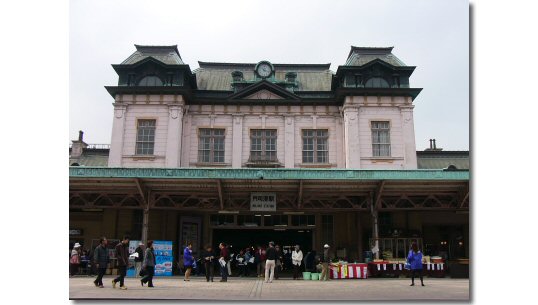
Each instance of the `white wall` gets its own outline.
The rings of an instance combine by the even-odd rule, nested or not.
[[[168,128],[172,108],[184,103],[181,96],[140,95],[128,95],[116,100],[115,109],[123,109],[123,117],[113,129],[111,148],[111,156],[121,150],[121,164],[117,161],[109,162],[109,166],[135,167],[166,167],[167,139],[180,138],[179,162],[173,163],[183,167],[206,166],[198,163],[198,128],[225,128],[225,156],[224,167],[243,167],[248,161],[250,153],[250,129],[277,129],[277,157],[282,166],[293,167],[321,166],[302,164],[302,129],[327,129],[329,133],[329,163],[320,167],[375,169],[417,169],[412,110],[412,106],[409,98],[399,97],[347,97],[342,108],[335,106],[283,106],[193,105],[181,106],[182,111],[186,109],[181,121],[182,128]],[[137,119],[156,119],[154,156],[149,158],[135,155]],[[390,121],[391,156],[381,158],[372,156],[371,121]],[[357,119],[347,121],[349,125],[344,126],[343,114],[347,111],[354,112]],[[355,158],[346,158],[346,145],[356,154]],[[241,132],[241,136],[235,138],[238,147],[234,147],[234,127],[237,132]],[[285,137],[286,127],[289,135],[293,132],[292,136]],[[343,137],[346,129],[349,133],[348,137]],[[168,147],[169,154],[176,152]],[[352,166],[345,163],[354,160]]]

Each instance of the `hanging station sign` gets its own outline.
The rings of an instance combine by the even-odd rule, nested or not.
[[[276,193],[256,192],[255,193],[251,193],[250,208],[251,211],[276,211]]]

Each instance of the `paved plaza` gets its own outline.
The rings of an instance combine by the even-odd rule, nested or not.
[[[182,277],[158,277],[154,279],[155,288],[142,287],[139,280],[134,278],[126,278],[127,290],[113,289],[111,285],[112,276],[105,276],[103,280],[105,288],[96,288],[92,282],[95,278],[82,276],[69,278],[69,297],[74,300],[79,299],[178,299],[201,300],[469,300],[469,279],[425,278],[425,287],[420,287],[420,281],[415,281],[415,286],[410,287],[410,279],[381,279],[377,278],[361,279],[332,280],[327,282],[284,279],[275,280],[271,283],[266,283],[256,278],[229,278],[228,282],[219,282],[217,277],[213,283],[206,282],[205,277],[191,277],[191,282],[185,282]]]

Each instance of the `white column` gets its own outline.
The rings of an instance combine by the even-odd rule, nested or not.
[[[345,168],[344,149],[344,141],[343,122],[342,118],[338,117],[336,118],[335,119],[335,130],[336,138],[334,141],[336,148],[336,158],[337,168]]]
[[[242,168],[241,162],[242,158],[243,142],[243,114],[233,114],[232,141],[232,168]]]
[[[184,105],[169,105],[169,117],[167,135],[167,142],[165,162],[166,167],[174,168],[179,167],[180,163],[182,136]]]
[[[285,168],[295,168],[295,144],[294,140],[295,136],[295,117],[291,115],[284,116],[285,124],[284,137],[284,141],[285,145],[284,146],[285,158],[284,162]]]
[[[416,148],[414,126],[413,114],[413,110],[414,106],[411,105],[407,106],[400,106],[402,127],[402,133],[404,148],[404,169],[417,169],[417,165]]]
[[[345,168],[351,168],[356,169],[360,168],[360,156],[359,133],[359,119],[358,114],[359,106],[349,106],[345,105],[343,108],[344,124],[344,136],[345,158]]]
[[[127,105],[118,102],[113,104],[114,108],[114,117],[113,122],[111,142],[108,163],[108,167],[121,167],[122,165],[123,146],[124,134],[125,118],[125,114],[127,110]]]

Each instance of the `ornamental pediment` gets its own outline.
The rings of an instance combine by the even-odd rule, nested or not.
[[[260,90],[248,96],[244,97],[244,99],[283,99],[285,98],[281,96],[269,91],[264,89],[265,90]]]
[[[299,100],[300,98],[292,92],[285,89],[281,87],[266,80],[262,80],[243,89],[230,96],[228,99],[231,100]]]

